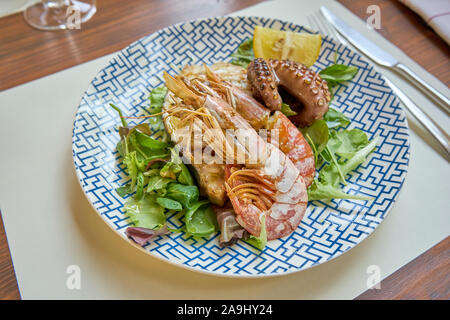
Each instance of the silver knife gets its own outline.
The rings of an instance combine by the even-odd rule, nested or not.
[[[321,6],[321,11],[325,18],[334,26],[336,30],[352,44],[368,57],[378,64],[393,69],[412,82],[420,89],[431,98],[445,111],[450,115],[450,100],[443,94],[431,86],[423,80],[415,73],[406,66],[401,63],[395,58],[384,50],[355,30],[333,14],[330,10],[323,6]]]

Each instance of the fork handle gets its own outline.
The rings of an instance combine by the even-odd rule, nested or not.
[[[439,143],[443,149],[446,153],[447,161],[450,161],[450,138],[448,134],[433,120],[420,108],[404,93],[388,79],[385,76],[384,78],[387,83],[392,89],[397,96],[403,103],[404,105],[409,111],[423,126]]]
[[[443,94],[427,83],[422,79],[415,73],[405,65],[401,63],[397,63],[394,68],[397,72],[404,76],[413,83],[424,93],[429,97],[435,101],[447,114],[450,114],[450,100]]]

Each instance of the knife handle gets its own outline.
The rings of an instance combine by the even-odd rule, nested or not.
[[[420,108],[405,94],[396,86],[388,79],[385,76],[384,78],[387,83],[391,88],[407,109],[423,126],[439,143],[442,147],[446,154],[447,161],[450,161],[450,138],[448,134],[433,120]]]
[[[405,65],[401,63],[397,63],[394,67],[396,71],[407,78],[413,83],[424,93],[429,97],[435,101],[449,116],[450,113],[450,100],[440,92],[431,86],[422,79],[415,73]]]

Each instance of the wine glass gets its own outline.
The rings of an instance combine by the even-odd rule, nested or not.
[[[25,9],[24,15],[25,20],[33,27],[37,29],[44,30],[79,29],[79,23],[83,23],[90,19],[96,12],[96,0],[85,0],[81,1],[71,0],[41,0],[41,1]]]

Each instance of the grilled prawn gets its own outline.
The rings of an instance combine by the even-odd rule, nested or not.
[[[233,96],[229,100],[233,101],[236,106],[240,107],[235,109],[256,129],[262,128],[266,129],[277,137],[272,137],[271,142],[287,155],[300,172],[304,179],[307,186],[311,184],[314,178],[315,172],[315,164],[313,151],[301,133],[293,123],[281,112],[277,111],[272,116],[268,117],[266,112],[270,111],[252,97],[244,90],[229,82],[224,80],[205,65],[207,80],[212,84],[211,87],[217,92],[224,92],[227,88]]]
[[[192,112],[192,117],[196,117],[201,120],[219,124],[222,130],[234,129],[232,134],[216,133],[211,145],[216,153],[226,152],[226,158],[232,160],[232,164],[227,166],[226,175],[226,187],[228,196],[236,213],[237,221],[250,233],[256,236],[260,235],[261,229],[261,222],[264,216],[267,238],[270,240],[286,236],[297,228],[306,210],[307,202],[307,195],[305,182],[299,171],[289,158],[279,149],[270,143],[265,142],[256,132],[252,126],[229,104],[204,84],[198,83],[199,88],[190,83],[184,83],[180,79],[176,79],[165,73],[166,87],[186,104],[193,106],[197,113],[201,112],[201,116]],[[245,154],[243,158],[236,157],[241,153]],[[210,115],[213,119],[203,116]],[[204,127],[209,127],[206,123]],[[241,164],[239,160],[244,160]]]

